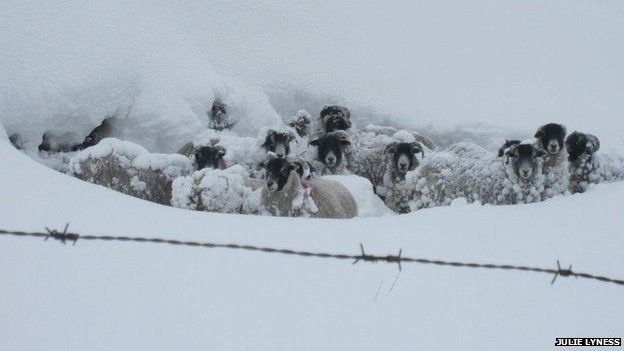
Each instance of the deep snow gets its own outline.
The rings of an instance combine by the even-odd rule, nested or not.
[[[361,263],[354,266],[349,262],[152,245],[80,242],[73,246],[32,239],[1,237],[0,292],[0,348],[9,350],[200,349],[373,349],[397,347],[434,350],[463,349],[551,349],[556,336],[622,336],[624,329],[622,290],[619,286],[563,277],[551,286],[549,275],[449,268],[405,264],[393,290],[389,291],[398,272],[395,265]],[[6,140],[0,140],[1,161],[0,186],[0,224],[7,229],[41,230],[45,226],[61,227],[69,221],[71,230],[79,233],[140,235],[254,244],[308,250],[356,253],[363,242],[369,253],[390,254],[402,247],[404,255],[455,260],[537,265],[553,268],[557,259],[577,269],[622,278],[624,240],[620,230],[624,225],[624,183],[592,186],[586,194],[555,198],[543,203],[513,206],[455,206],[423,210],[408,215],[348,220],[299,219],[203,213],[156,205],[63,175],[39,164],[12,148]]]
[[[429,209],[407,215],[345,220],[294,219],[195,212],[149,203],[52,171],[9,146],[6,134],[20,133],[30,156],[52,167],[62,167],[62,160],[40,157],[35,150],[46,131],[60,141],[78,142],[105,118],[116,117],[115,136],[141,145],[151,152],[173,152],[188,141],[203,137],[209,108],[216,97],[229,106],[238,136],[255,137],[262,128],[275,127],[302,108],[315,117],[325,103],[344,103],[351,108],[355,125],[362,127],[370,123],[415,129],[444,146],[463,140],[495,151],[505,138],[530,138],[540,124],[556,122],[599,136],[604,150],[624,151],[624,86],[623,5],[613,0],[563,0],[527,2],[512,0],[385,2],[348,0],[303,2],[245,0],[148,4],[138,0],[30,2],[7,0],[0,2],[0,228],[38,230],[70,223],[72,232],[139,235],[261,245],[309,250],[356,253],[363,242],[369,253],[390,254],[401,248],[407,256],[554,267],[557,258],[578,270],[624,278],[623,183],[594,186],[586,193],[518,206],[478,206],[456,201],[449,207]],[[406,265],[390,291],[398,272],[395,265],[348,262],[141,244],[78,242],[77,246],[0,236],[0,350],[219,349],[326,350],[343,349],[549,349],[560,336],[622,336],[624,332],[624,296],[619,286],[562,277],[551,287],[549,275]]]

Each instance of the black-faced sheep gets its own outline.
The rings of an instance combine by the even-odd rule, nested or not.
[[[318,178],[307,180],[301,180],[296,165],[283,158],[277,158],[268,161],[265,165],[266,171],[266,186],[262,191],[262,206],[271,214],[281,216],[306,216],[322,218],[351,218],[357,216],[357,205],[351,193],[341,184],[335,181]]]
[[[22,139],[19,134],[15,133],[9,137],[9,140],[14,147],[19,150],[23,150],[24,148],[24,144]]]
[[[316,147],[316,156],[312,162],[314,167],[320,175],[335,174],[345,174],[349,173],[349,168],[351,153],[351,143],[349,135],[343,131],[338,131],[325,134],[310,141],[310,145]]]
[[[229,129],[234,126],[235,122],[230,118],[227,112],[227,106],[224,102],[219,99],[215,99],[209,112],[209,128],[220,131],[220,130]]]
[[[279,158],[284,158],[290,154],[290,144],[295,138],[293,134],[289,132],[284,132],[272,130],[269,130],[262,146],[266,151],[275,154]]]
[[[375,191],[384,201],[388,207],[397,212],[402,213],[406,213],[410,211],[409,202],[412,193],[407,187],[405,179],[407,172],[412,171],[418,166],[419,162],[417,155],[421,155],[424,159],[424,153],[423,148],[418,142],[396,142],[387,146],[385,151],[386,159],[382,184],[376,185]]]
[[[615,181],[624,179],[624,160],[621,156],[609,155],[601,153],[596,153],[600,148],[600,141],[596,136],[575,131],[567,137],[565,144],[568,154],[570,181],[570,192],[573,193],[585,192],[590,184],[595,184],[605,182]]]
[[[519,144],[522,142],[519,140],[506,140],[504,144],[499,148],[498,153],[498,157],[502,157],[504,156],[506,151],[512,146],[514,146]]]
[[[227,168],[224,158],[227,152],[225,148],[219,145],[217,139],[213,139],[209,145],[194,146],[192,142],[186,144],[176,153],[189,157],[193,163],[196,170],[200,170],[205,168],[222,169]]]
[[[295,115],[291,117],[289,121],[287,121],[288,126],[294,129],[299,136],[299,137],[303,137],[307,136],[310,132],[310,127],[312,119],[310,115],[307,111],[303,110],[299,110]]]
[[[352,127],[351,116],[351,112],[347,107],[338,105],[327,105],[322,108],[318,121],[316,123],[315,133],[318,135],[329,133],[341,130],[346,131]]]
[[[564,146],[564,142],[567,132],[566,127],[560,124],[554,123],[550,123],[540,127],[535,134],[536,141],[534,144],[538,149],[545,152],[543,167],[543,171],[545,178],[544,186],[545,190],[543,195],[545,199],[561,194],[565,194],[568,190],[569,184],[569,178],[567,160],[567,153]]]
[[[389,136],[385,133],[379,133],[378,128],[373,131],[366,129],[353,135],[355,142],[352,148],[350,170],[355,174],[367,178],[372,183],[376,193],[385,201],[386,205],[395,211],[400,212],[408,211],[409,192],[405,186],[405,176],[407,172],[415,169],[424,155],[424,148],[409,131],[397,131]]]
[[[55,135],[49,132],[43,135],[41,144],[38,147],[39,151],[54,152],[70,152],[79,151],[95,145],[103,139],[111,136],[113,128],[112,123],[113,123],[112,118],[105,118],[99,126],[95,127],[80,143],[71,143],[62,136]]]
[[[479,202],[483,204],[505,204],[528,203],[540,201],[544,188],[544,177],[542,173],[543,152],[527,142],[510,146],[502,157],[494,157],[491,153],[476,145],[467,143],[460,143],[452,146],[446,150],[429,156],[422,163],[420,167],[407,175],[408,186],[413,190],[413,200],[409,203],[412,210],[427,207],[449,205],[455,198],[464,198],[469,202]]]

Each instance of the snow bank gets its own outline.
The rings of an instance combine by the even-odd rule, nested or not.
[[[224,80],[210,64],[210,59],[178,26],[177,20],[170,16],[177,9],[168,5],[148,6],[137,4],[130,6],[122,1],[76,5],[70,2],[28,4],[17,1],[6,1],[1,5],[0,56],[0,118],[9,134],[18,133],[23,140],[26,148],[35,149],[46,132],[56,143],[77,144],[106,118],[112,118],[112,136],[140,144],[151,151],[174,152],[208,125],[208,114],[216,97],[226,103],[230,117],[237,122],[233,128],[241,135],[254,135],[260,127],[282,123],[262,90],[230,78]]]
[[[412,346],[416,349],[448,350],[465,348],[467,344],[476,349],[498,349],[503,342],[508,350],[539,350],[551,348],[554,338],[564,335],[622,335],[622,288],[589,280],[559,277],[551,286],[552,276],[528,273],[403,264],[400,274],[395,264],[327,260],[218,249],[183,248],[164,245],[78,241],[75,246],[40,240],[1,236],[0,245],[2,287],[0,309],[8,318],[0,318],[0,350],[136,349],[202,349],[218,347],[232,350],[265,349],[329,350],[340,349],[374,350]],[[182,210],[142,201],[55,172],[36,163],[6,143],[0,141],[0,185],[0,205],[0,219],[3,229],[40,230],[47,226],[60,229],[68,221],[72,233],[144,236],[223,243],[235,243],[310,251],[358,254],[362,242],[367,254],[396,254],[400,248],[403,256],[460,261],[556,267],[556,260],[577,270],[622,278],[624,236],[614,228],[624,228],[624,182],[591,186],[586,193],[529,205],[507,206],[467,206],[434,208],[400,216],[344,220],[333,220],[232,215]],[[71,337],[54,327],[71,325]],[[449,337],[449,330],[458,331],[456,337]],[[508,344],[519,337],[524,342]]]
[[[0,124],[0,141],[8,141],[8,136],[4,127],[1,121]]]

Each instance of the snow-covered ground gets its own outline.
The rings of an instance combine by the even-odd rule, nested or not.
[[[557,259],[579,270],[624,279],[624,182],[592,186],[588,192],[529,205],[501,206],[456,205],[418,211],[407,215],[343,220],[296,219],[197,212],[153,204],[69,177],[32,160],[58,167],[61,159],[40,159],[37,148],[45,132],[58,142],[77,143],[106,118],[115,119],[113,136],[142,145],[151,152],[173,152],[205,131],[208,111],[217,97],[228,106],[237,136],[255,138],[261,129],[276,126],[302,108],[315,117],[324,103],[343,103],[351,107],[355,127],[375,123],[416,129],[443,145],[466,140],[495,151],[505,138],[530,138],[541,123],[556,122],[599,136],[603,149],[624,153],[624,44],[624,6],[617,0],[491,1],[329,1],[302,2],[241,0],[148,4],[139,0],[29,2],[8,0],[0,1],[0,229],[41,230],[47,226],[60,228],[66,223],[77,233],[149,236],[358,254],[360,242],[373,254],[393,254],[402,249],[405,256],[554,267]],[[347,262],[232,251],[139,244],[78,241],[75,247],[54,242],[1,236],[0,247],[0,350],[108,350],[112,349],[255,350],[494,349],[529,350],[553,349],[555,337],[624,337],[624,290],[617,285],[562,277],[552,286],[548,275],[405,264],[399,276],[396,265]],[[16,151],[6,138],[18,133],[27,153]],[[377,203],[370,202],[364,212],[378,213]],[[368,201],[360,192],[355,200]],[[360,190],[367,184],[350,184]]]
[[[250,253],[129,243],[79,242],[74,246],[36,240],[1,236],[0,350],[218,349],[318,350],[399,348],[438,350],[459,349],[551,349],[557,336],[620,336],[624,333],[623,292],[620,286],[571,278],[559,278],[555,285],[550,285],[551,276],[517,272],[488,271],[406,264],[390,292],[398,271],[396,265],[359,263]],[[553,267],[558,259],[578,270],[624,278],[624,238],[620,229],[624,226],[624,183],[598,185],[585,194],[558,198],[532,205],[504,206],[454,206],[420,211],[407,215],[347,220],[316,220],[202,213],[153,204],[75,179],[42,166],[11,147],[6,140],[0,141],[1,170],[0,177],[0,222],[5,229],[42,230],[45,226],[62,227],[67,221],[77,233],[143,235],[227,243],[231,242],[320,251],[357,253],[362,242],[370,253],[391,254],[402,248],[404,255],[466,261],[520,264]]]

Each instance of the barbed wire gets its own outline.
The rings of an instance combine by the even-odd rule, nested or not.
[[[68,232],[68,223],[61,232],[46,227],[46,232],[31,232],[0,229],[0,235],[43,238],[47,240],[51,238],[65,244],[69,242],[76,244],[78,240],[151,243],[181,246],[240,250],[305,257],[313,257],[326,259],[353,260],[353,264],[363,261],[372,262],[396,263],[400,272],[402,268],[401,263],[414,263],[430,265],[495,270],[518,271],[549,274],[554,276],[550,284],[554,284],[558,277],[571,277],[589,279],[624,286],[624,280],[587,273],[572,271],[572,264],[567,268],[563,269],[557,259],[557,268],[544,268],[518,265],[473,263],[408,257],[402,256],[402,248],[397,255],[372,255],[366,253],[363,244],[360,244],[360,254],[349,254],[316,252],[249,245],[227,243],[229,244],[158,238],[126,236],[98,235],[86,235]]]

